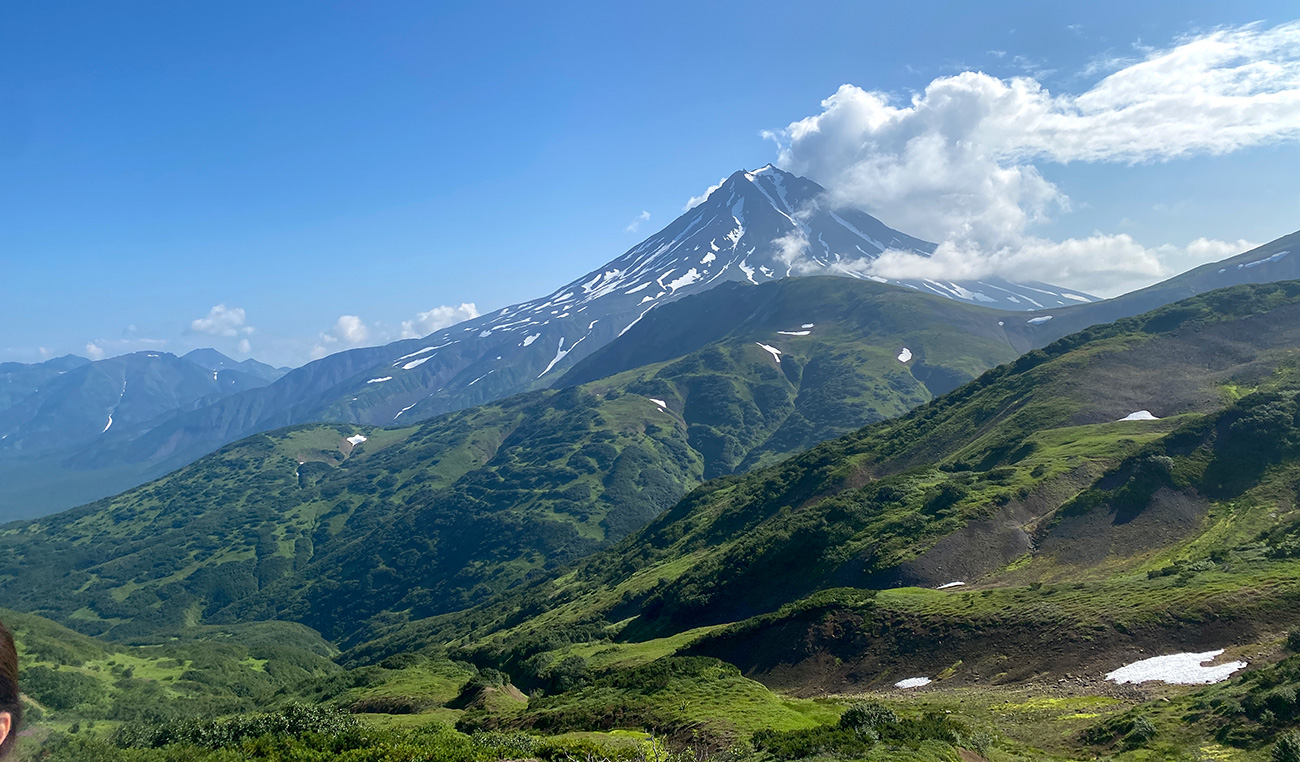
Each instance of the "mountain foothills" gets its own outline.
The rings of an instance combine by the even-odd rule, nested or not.
[[[0,517],[26,517],[0,528],[0,617],[18,632],[30,728],[19,753],[28,760],[545,760],[774,762],[799,759],[928,760],[1149,759],[1300,760],[1300,292],[1300,233],[1109,301],[1041,283],[894,281],[870,277],[866,265],[886,249],[935,250],[857,210],[830,207],[820,186],[770,166],[732,175],[696,207],[622,256],[546,296],[417,339],[340,353],[291,371],[206,350],[0,365]]]
[[[620,257],[541,298],[439,331],[425,338],[341,352],[285,374],[271,383],[176,408],[153,419],[115,426],[72,448],[20,456],[0,449],[0,471],[13,477],[0,480],[0,514],[26,518],[117,492],[166,473],[251,434],[300,423],[331,422],[391,425],[413,422],[530,390],[556,387],[569,369],[654,315],[659,307],[725,284],[755,285],[794,276],[834,275],[870,281],[865,267],[886,248],[929,254],[935,246],[893,230],[861,210],[828,207],[817,184],[769,166],[753,172],[737,172],[697,206]],[[1026,319],[1038,329],[1019,349],[1038,346],[1094,323],[1111,321],[1221,286],[1300,277],[1296,258],[1288,256],[1297,236],[1288,236],[1244,255],[1202,268],[1136,293],[1104,301],[1067,289],[1039,283],[1012,283],[996,278],[968,282],[896,281],[892,284],[958,301],[1006,310],[1031,310],[1029,317],[1007,316],[1009,325]],[[268,378],[281,370],[209,360],[197,364]],[[94,408],[92,418],[106,419],[112,403],[111,393]]]
[[[706,478],[751,470],[867,424],[896,416],[1019,353],[1010,338],[1030,328],[998,326],[999,312],[868,281],[810,278],[780,280],[758,287],[727,286],[667,306],[574,371],[576,385],[518,395],[402,429],[337,424],[291,427],[241,441],[155,482],[83,508],[0,530],[0,597],[93,633],[120,636],[207,621],[293,617],[335,638],[354,639],[372,617],[403,610],[416,617],[450,612],[601,548],[646,524]],[[627,369],[622,343],[638,347],[649,363]],[[706,321],[710,332],[689,344],[678,338],[696,331]]]
[[[77,647],[27,661],[34,702],[47,708],[30,753],[56,759],[543,759],[725,756],[738,759],[1289,759],[1300,750],[1300,631],[1300,512],[1300,282],[1235,285],[1050,340],[1092,303],[1027,317],[857,279],[795,278],[722,287],[655,309],[616,341],[572,366],[560,384],[396,429],[337,423],[281,429],[233,444],[170,476],[106,501],[0,530],[0,596],[39,637]],[[114,714],[120,691],[137,690],[142,669],[156,692],[140,706],[205,701],[241,714],[230,719]],[[1131,300],[1129,304],[1287,262],[1287,241]],[[260,663],[267,676],[249,679],[259,712],[251,714],[218,683]],[[1119,684],[1105,675],[1131,663],[1130,672],[1215,685]],[[305,624],[348,649],[327,666],[317,643]],[[1142,660],[1183,652],[1178,669]],[[58,628],[66,626],[114,641],[110,646]],[[187,658],[209,670],[174,674]],[[115,668],[147,663],[126,680]]]
[[[29,505],[78,502],[129,486],[141,477],[139,473],[106,475],[77,469],[49,469],[49,465],[87,447],[97,447],[114,439],[118,431],[143,426],[181,411],[198,409],[224,397],[264,386],[283,375],[282,371],[249,359],[239,364],[212,349],[194,351],[182,357],[163,352],[140,352],[93,362],[84,358],[67,356],[32,365],[13,363],[0,364],[0,480],[9,499],[0,506],[0,519],[30,515]],[[51,479],[51,471],[63,474],[63,478]]]
[[[24,477],[19,481],[0,480],[0,510],[11,516],[32,516],[111,494],[177,468],[228,443],[262,431],[310,421],[392,425],[416,421],[531,390],[553,387],[568,368],[618,337],[660,305],[728,283],[760,284],[794,275],[831,274],[867,280],[863,266],[889,247],[928,255],[935,246],[891,229],[861,210],[828,207],[820,185],[770,166],[751,172],[737,171],[703,202],[616,259],[546,295],[436,332],[425,338],[338,353],[273,379],[261,370],[220,358],[196,362],[215,371],[237,371],[275,382],[242,388],[201,404],[174,407],[167,416],[117,422],[111,430],[101,430],[115,399],[105,391],[86,412],[101,423],[95,439],[58,445],[57,454],[15,457],[0,449],[0,468]],[[906,281],[898,284],[959,301],[1006,309],[1054,308],[1093,301],[1089,295],[1039,283],[1016,284],[995,278],[972,282]]]

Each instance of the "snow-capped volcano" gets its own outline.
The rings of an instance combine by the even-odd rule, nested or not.
[[[893,230],[867,213],[852,209],[831,209],[822,203],[826,190],[812,181],[783,171],[770,164],[756,171],[737,171],[700,204],[608,265],[554,292],[537,311],[561,302],[583,307],[597,299],[629,297],[648,309],[659,302],[712,286],[722,280],[745,280],[754,283],[795,275],[841,275],[890,282],[942,296],[1003,309],[1032,310],[1095,301],[1090,295],[1041,283],[1016,284],[997,278],[975,281],[894,280],[864,275],[856,265],[876,258],[888,248],[930,255],[935,245]]]
[[[537,299],[517,304],[436,332],[424,338],[340,352],[290,372],[267,387],[242,393],[139,429],[114,426],[109,434],[122,442],[111,449],[115,457],[164,466],[182,463],[244,436],[289,424],[328,421],[397,426],[554,384],[576,363],[614,340],[659,305],[733,281],[756,284],[799,274],[865,277],[852,265],[876,257],[888,247],[930,254],[935,246],[892,229],[863,211],[828,207],[822,186],[769,165],[755,171],[737,171],[700,203],[614,260]],[[912,281],[895,283],[939,296],[1006,309],[1056,308],[1092,300],[1085,294],[1037,283],[1017,284],[993,279],[975,282]]]
[[[862,210],[831,208],[822,202],[826,191],[816,183],[769,165],[754,171],[737,171],[702,202],[619,257],[548,294],[438,332],[417,343],[401,343],[402,353],[361,379],[324,412],[323,418],[382,424],[409,421],[495,399],[517,392],[551,385],[568,367],[621,334],[654,307],[730,280],[757,283],[795,275],[836,275],[865,278],[853,264],[876,258],[887,249],[901,249],[929,255],[936,246],[894,230]],[[1039,283],[1015,284],[999,279],[976,281],[888,281],[940,296],[1004,309],[1031,310],[1094,301],[1087,294]]]

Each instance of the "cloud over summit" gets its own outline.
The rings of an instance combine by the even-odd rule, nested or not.
[[[1141,59],[1111,63],[1114,70],[1081,94],[1053,93],[1032,77],[1000,78],[974,71],[936,78],[907,102],[846,83],[821,103],[821,111],[767,135],[778,143],[781,164],[826,186],[833,202],[867,208],[890,224],[943,244],[935,259],[960,268],[947,277],[971,277],[993,273],[1015,276],[1027,265],[1040,274],[1069,271],[1076,287],[1106,293],[1172,274],[1174,262],[1196,264],[1194,258],[1241,245],[1195,242],[1187,246],[1144,248],[1127,236],[1098,235],[1057,243],[1030,236],[1033,225],[1070,210],[1071,198],[1038,170],[1041,163],[1101,162],[1131,164],[1229,153],[1254,146],[1300,141],[1300,22],[1268,28],[1253,24],[1181,39],[1172,48],[1145,51]],[[880,261],[880,274],[918,276],[933,266],[901,254]]]

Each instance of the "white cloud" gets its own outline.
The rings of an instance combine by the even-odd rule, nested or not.
[[[317,344],[311,349],[311,358],[317,359],[333,352],[343,349],[357,346],[365,342],[370,337],[370,330],[359,316],[352,315],[341,315],[330,329],[319,334]]]
[[[320,333],[310,349],[309,356],[313,359],[318,359],[334,352],[367,344],[379,344],[401,339],[423,337],[440,329],[480,316],[474,303],[463,303],[459,305],[442,305],[425,312],[418,313],[415,318],[401,322],[400,334],[396,335],[392,328],[380,322],[369,325],[357,315],[341,315],[329,330]],[[240,352],[246,351],[241,344]]]
[[[246,318],[245,309],[237,307],[231,308],[223,303],[212,307],[206,317],[196,319],[191,322],[191,330],[195,332],[224,337],[232,337],[242,334],[247,335],[254,332],[254,328],[245,324]]]
[[[642,223],[649,220],[652,217],[648,211],[643,211],[633,219],[625,228],[626,232],[636,233]]]
[[[93,360],[99,360],[108,357],[114,357],[133,352],[150,350],[155,351],[161,350],[168,345],[168,340],[137,336],[132,336],[124,339],[113,339],[97,338],[87,343],[83,350],[86,357]]]
[[[1105,162],[1131,164],[1228,153],[1252,146],[1300,141],[1300,21],[1270,28],[1255,24],[1182,39],[1166,50],[1142,49],[1137,60],[1108,59],[1115,70],[1081,94],[1053,94],[1031,77],[999,78],[973,71],[937,78],[907,103],[848,84],[822,102],[821,112],[766,135],[777,141],[783,166],[825,184],[833,202],[867,208],[891,225],[944,244],[934,260],[962,272],[995,272],[1011,277],[1042,277],[1055,272],[1057,281],[1103,293],[1170,272],[1215,250],[1235,254],[1244,243],[1198,241],[1186,246],[1143,247],[1126,235],[1101,235],[1055,243],[1031,236],[1030,227],[1070,208],[1067,193],[1044,177],[1035,163]],[[922,266],[901,254],[882,257],[878,272],[917,272]]]
[[[1245,240],[1229,242],[1200,238],[1184,246],[1166,245],[1145,247],[1126,234],[1095,233],[1089,237],[1055,241],[1034,237],[1024,238],[1015,245],[994,249],[980,249],[967,242],[949,241],[940,244],[932,257],[922,257],[907,251],[887,250],[878,260],[844,264],[847,269],[892,278],[974,279],[998,274],[1021,280],[1035,280],[1065,285],[1093,294],[1111,296],[1146,286],[1196,266],[1239,254],[1259,245]]]
[[[711,186],[701,195],[691,197],[684,206],[682,210],[683,212],[687,211],[704,202],[710,195],[724,184],[728,178],[724,177],[719,180],[717,184]]]
[[[415,319],[402,322],[401,338],[419,338],[451,325],[475,318],[480,314],[474,303],[463,303],[458,306],[446,305],[438,306],[426,312],[418,313]]]
[[[245,354],[249,354],[252,350],[250,341],[246,338],[242,338],[239,342],[236,349],[241,353]]]
[[[365,341],[369,335],[369,330],[359,316],[351,315],[341,315],[328,335],[341,342],[350,345],[356,345]]]

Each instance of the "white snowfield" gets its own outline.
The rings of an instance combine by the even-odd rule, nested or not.
[[[405,393],[414,396],[463,373],[472,378],[493,369],[493,356],[515,365],[546,368],[534,379],[509,380],[496,373],[494,395],[524,391],[529,382],[559,374],[585,354],[639,324],[652,308],[725,282],[760,284],[794,274],[786,250],[788,241],[801,240],[798,255],[802,275],[819,274],[872,279],[967,302],[1018,308],[1058,309],[1090,298],[1063,289],[1012,283],[1000,279],[954,282],[926,279],[902,281],[865,273],[853,263],[873,260],[889,249],[929,256],[934,246],[894,230],[860,210],[822,208],[824,188],[770,165],[757,170],[734,173],[671,223],[611,261],[544,296],[492,311],[437,330],[409,347],[413,350],[366,374],[375,379],[420,369],[409,377],[395,376]],[[466,388],[458,383],[451,395],[436,405],[432,399],[404,415],[409,418],[453,408]],[[785,328],[768,335],[811,337],[814,322],[794,323],[794,314]],[[774,346],[763,345],[778,363],[783,359]],[[440,349],[455,345],[458,349],[438,355]],[[437,354],[435,366],[421,367]],[[899,362],[909,363],[907,348]],[[588,336],[594,343],[578,346]],[[354,384],[364,389],[365,378]]]
[[[757,341],[756,344],[766,351],[770,353],[778,364],[781,362],[781,350],[766,344]]]
[[[648,398],[652,402],[661,408],[666,408],[666,402],[662,400],[653,398]]]
[[[903,347],[901,351],[897,356],[897,360],[902,363],[908,363],[912,358],[912,353],[909,348]]]
[[[577,347],[581,343],[588,337],[584,336],[567,349],[564,348],[565,340],[562,336],[560,339],[556,355],[538,377],[540,378],[553,369],[560,361]]]
[[[1227,679],[1235,672],[1247,666],[1247,662],[1235,661],[1217,665],[1205,666],[1205,662],[1211,661],[1224,653],[1224,649],[1200,653],[1180,653],[1150,658],[1129,664],[1106,675],[1107,679],[1119,684],[1128,683],[1138,684],[1149,681],[1156,681],[1172,684],[1189,685],[1217,683]]]
[[[1046,316],[1042,316],[1029,319],[1025,322],[1032,325],[1040,325],[1052,320],[1054,316],[1048,315]]]
[[[382,383],[393,379],[391,376],[384,376],[386,377],[375,378],[371,379],[366,382],[368,384]]]
[[[1290,253],[1288,249],[1276,253],[1268,257],[1247,263],[1238,264],[1236,269],[1247,269],[1256,267],[1265,264],[1278,261],[1285,257]]]
[[[931,683],[931,679],[924,677],[913,677],[904,679],[899,681],[894,684],[896,688],[905,689],[910,689],[922,687]]]
[[[403,365],[403,370],[410,370],[421,365],[434,357],[430,355],[414,360]]]
[[[1119,421],[1148,421],[1161,420],[1145,409],[1131,413],[1123,418],[1119,419]]]
[[[367,441],[367,437],[363,435],[358,434],[347,438],[348,442],[355,446]]]
[[[942,590],[965,586],[967,584],[963,581],[954,581],[941,585],[935,589]]]

